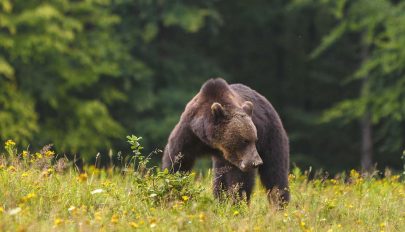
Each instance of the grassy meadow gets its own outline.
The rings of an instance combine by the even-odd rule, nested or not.
[[[206,174],[194,173],[185,175],[169,173],[146,168],[148,159],[144,157],[139,159],[139,144],[132,139],[133,157],[138,155],[138,159],[129,158],[122,168],[98,169],[93,166],[86,167],[84,173],[78,173],[70,162],[63,158],[55,161],[56,154],[47,146],[39,152],[17,151],[15,142],[7,141],[0,159],[0,231],[228,231],[405,231],[405,185],[401,176],[387,174],[385,178],[363,177],[355,171],[332,178],[319,177],[309,180],[307,174],[294,169],[290,177],[292,200],[285,209],[279,210],[273,205],[269,205],[263,188],[257,183],[250,205],[243,202],[236,205],[227,201],[221,202],[214,199],[212,193],[212,175],[210,170]]]

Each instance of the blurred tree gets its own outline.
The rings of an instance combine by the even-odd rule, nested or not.
[[[357,98],[345,99],[324,114],[324,120],[329,121],[340,118],[349,121],[361,119],[362,133],[362,159],[361,163],[364,170],[370,170],[373,164],[372,157],[372,144],[379,143],[379,154],[384,155],[395,152],[398,162],[402,150],[405,146],[404,142],[405,136],[404,130],[405,114],[405,71],[404,67],[405,61],[405,17],[403,13],[405,9],[405,1],[373,0],[343,1],[322,1],[334,12],[339,23],[324,39],[320,46],[314,51],[313,55],[317,56],[328,49],[332,49],[346,34],[355,33],[360,36],[357,45],[361,54],[361,65],[346,82],[362,80],[362,86],[359,90],[360,94]],[[375,142],[372,141],[372,124],[376,125],[376,130]]]
[[[54,143],[59,150],[74,153],[81,152],[83,157],[87,159],[94,157],[97,151],[108,149],[115,142],[115,147],[119,147],[118,140],[123,140],[126,134],[135,132],[151,138],[152,142],[162,141],[167,134],[170,122],[174,122],[178,116],[179,108],[196,89],[190,89],[190,84],[197,85],[210,74],[200,72],[210,65],[197,54],[192,55],[192,48],[186,37],[202,28],[207,20],[220,21],[219,16],[207,7],[209,2],[187,2],[108,0],[75,1],[71,0],[43,1],[16,1],[2,0],[0,15],[0,78],[2,94],[0,100],[0,135],[3,140],[12,138],[26,145],[34,140],[36,145]]]
[[[15,111],[22,107],[28,109],[18,117],[13,116],[13,121],[1,125],[0,131],[2,139],[11,138],[21,142],[35,141],[35,145],[39,144],[54,143],[59,150],[74,152],[82,151],[87,154],[94,153],[95,149],[108,145],[111,138],[123,136],[123,128],[117,121],[112,118],[108,110],[106,100],[102,97],[107,95],[106,91],[114,92],[114,87],[109,87],[105,89],[94,89],[97,83],[104,79],[116,78],[130,62],[123,62],[129,54],[119,52],[125,49],[117,41],[108,29],[119,22],[119,17],[109,12],[109,1],[14,1],[2,0],[1,5],[1,32],[0,30],[1,58],[3,64],[2,81],[9,84],[2,87],[3,91],[14,92],[10,97]],[[7,105],[1,104],[2,113],[7,114]],[[24,95],[28,102],[18,101],[20,95]],[[18,136],[21,130],[25,130],[23,139]],[[19,127],[16,131],[11,130],[12,127]]]

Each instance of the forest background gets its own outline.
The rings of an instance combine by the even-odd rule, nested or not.
[[[304,168],[322,169],[332,173],[355,168],[369,170],[375,166],[380,170],[385,168],[402,169],[401,157],[405,146],[405,0],[251,0],[67,0],[0,0],[0,141],[13,139],[23,148],[37,149],[51,143],[59,154],[79,155],[88,163],[94,163],[97,152],[107,160],[108,154],[128,150],[125,135],[134,134],[142,137],[146,152],[163,148],[186,103],[192,98],[207,79],[220,76],[230,83],[244,83],[267,97],[279,112],[290,138],[292,164]],[[155,155],[156,164],[161,157]]]

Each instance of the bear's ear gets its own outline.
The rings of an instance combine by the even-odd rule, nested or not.
[[[242,109],[250,116],[252,116],[253,112],[253,103],[249,101],[245,101],[242,105]]]
[[[211,106],[211,111],[213,115],[215,120],[217,120],[221,119],[225,117],[225,111],[223,107],[220,103],[216,102],[214,102]]]

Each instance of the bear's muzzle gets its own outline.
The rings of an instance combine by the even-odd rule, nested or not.
[[[255,153],[253,155],[249,155],[248,154],[247,159],[243,159],[241,163],[239,168],[243,171],[248,171],[259,166],[263,164],[263,161],[257,152],[253,152]]]

